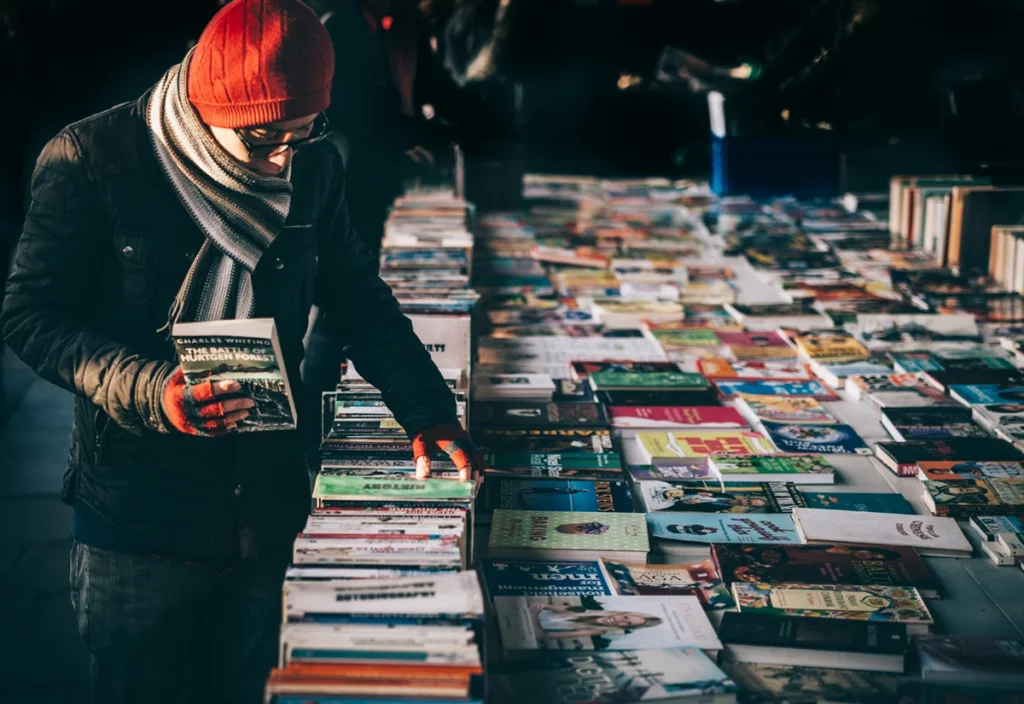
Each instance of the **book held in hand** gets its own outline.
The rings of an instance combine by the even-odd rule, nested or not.
[[[238,396],[251,398],[255,404],[249,411],[249,416],[237,423],[236,433],[269,430],[287,430],[296,428],[297,415],[274,321],[270,318],[260,318],[187,323],[177,323],[173,326],[172,337],[186,383],[191,386],[204,382],[237,381],[242,388]]]

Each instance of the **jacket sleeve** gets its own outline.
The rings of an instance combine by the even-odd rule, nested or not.
[[[414,332],[410,321],[402,314],[390,288],[379,277],[376,264],[352,227],[344,195],[344,179],[339,157],[335,162],[336,175],[328,207],[321,224],[328,239],[321,245],[320,268],[317,281],[316,302],[335,340],[344,346],[344,353],[363,377],[381,391],[383,400],[411,438],[432,425],[457,422],[454,398],[438,369]]]
[[[31,201],[14,257],[0,319],[0,329],[9,347],[44,379],[79,395],[87,397],[126,430],[138,433],[147,428],[169,433],[159,405],[162,385],[173,365],[168,362],[148,359],[102,330],[97,320],[105,302],[89,292],[104,288],[95,282],[101,271],[104,249],[112,250],[96,184],[90,179],[77,138],[67,129],[51,140],[44,148],[36,164],[31,183]]]

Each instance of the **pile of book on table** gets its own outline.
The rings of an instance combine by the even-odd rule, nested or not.
[[[381,702],[479,702],[482,698],[484,603],[477,574],[469,569],[472,559],[474,481],[462,481],[447,454],[432,457],[432,478],[416,481],[410,440],[385,404],[381,392],[359,377],[357,370],[349,367],[335,390],[323,394],[321,466],[313,487],[314,509],[293,547],[293,564],[286,574],[279,667],[272,672],[266,687],[268,703],[285,704],[354,701]],[[389,220],[381,270],[454,393],[459,421],[466,424],[470,337],[469,320],[476,295],[469,287],[469,259],[472,249],[465,230],[468,205],[445,193],[428,193],[400,199]],[[440,342],[425,342],[433,334]]]
[[[946,592],[928,561],[973,556],[972,535],[985,556],[1019,561],[1024,463],[1016,402],[1024,400],[1011,345],[1024,334],[1020,296],[935,266],[934,252],[892,247],[884,196],[816,202],[715,199],[697,184],[537,176],[526,179],[526,213],[483,216],[478,222],[473,278],[489,328],[479,339],[471,431],[488,459],[475,514],[489,536],[481,570],[500,645],[489,652],[489,702],[522,702],[542,691],[551,702],[703,701],[891,701],[941,685],[985,701],[1015,701],[1024,654],[1022,641],[952,637],[931,612]]]

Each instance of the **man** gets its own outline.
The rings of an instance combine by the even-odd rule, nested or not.
[[[429,473],[429,455],[440,449],[452,456],[464,477],[479,467],[479,458],[457,421],[453,397],[350,226],[344,198],[345,178],[339,154],[323,139],[334,65],[330,41],[314,13],[297,0],[234,0],[213,18],[194,49],[141,98],[66,127],[44,148],[34,172],[29,206],[0,321],[8,345],[44,378],[77,394],[64,497],[74,508],[71,594],[81,633],[91,652],[92,697],[99,702],[257,702],[275,656],[281,584],[292,541],[309,511],[309,489],[298,432],[229,433],[253,404],[230,382],[186,388],[168,338],[168,323],[253,317],[275,317],[286,367],[301,402],[298,368],[308,313],[313,302],[325,311],[354,366],[377,387],[412,439],[420,474]],[[300,414],[299,425],[320,421]]]

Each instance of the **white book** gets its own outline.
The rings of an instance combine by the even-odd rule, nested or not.
[[[370,580],[358,580],[346,583],[330,582],[291,582],[284,585],[285,621],[299,621],[308,615],[339,614],[386,614],[391,615],[440,617],[444,615],[456,615],[474,618],[482,618],[484,605],[482,593],[475,571],[392,579]]]
[[[573,651],[656,649],[689,646],[716,652],[723,647],[696,596],[656,596],[526,597],[500,596],[493,599],[502,641],[506,654],[541,651]]]
[[[792,515],[799,533],[807,543],[853,543],[915,547],[923,556],[944,557],[970,557],[973,551],[970,543],[960,529],[955,519],[940,517],[837,510],[796,507]]]

